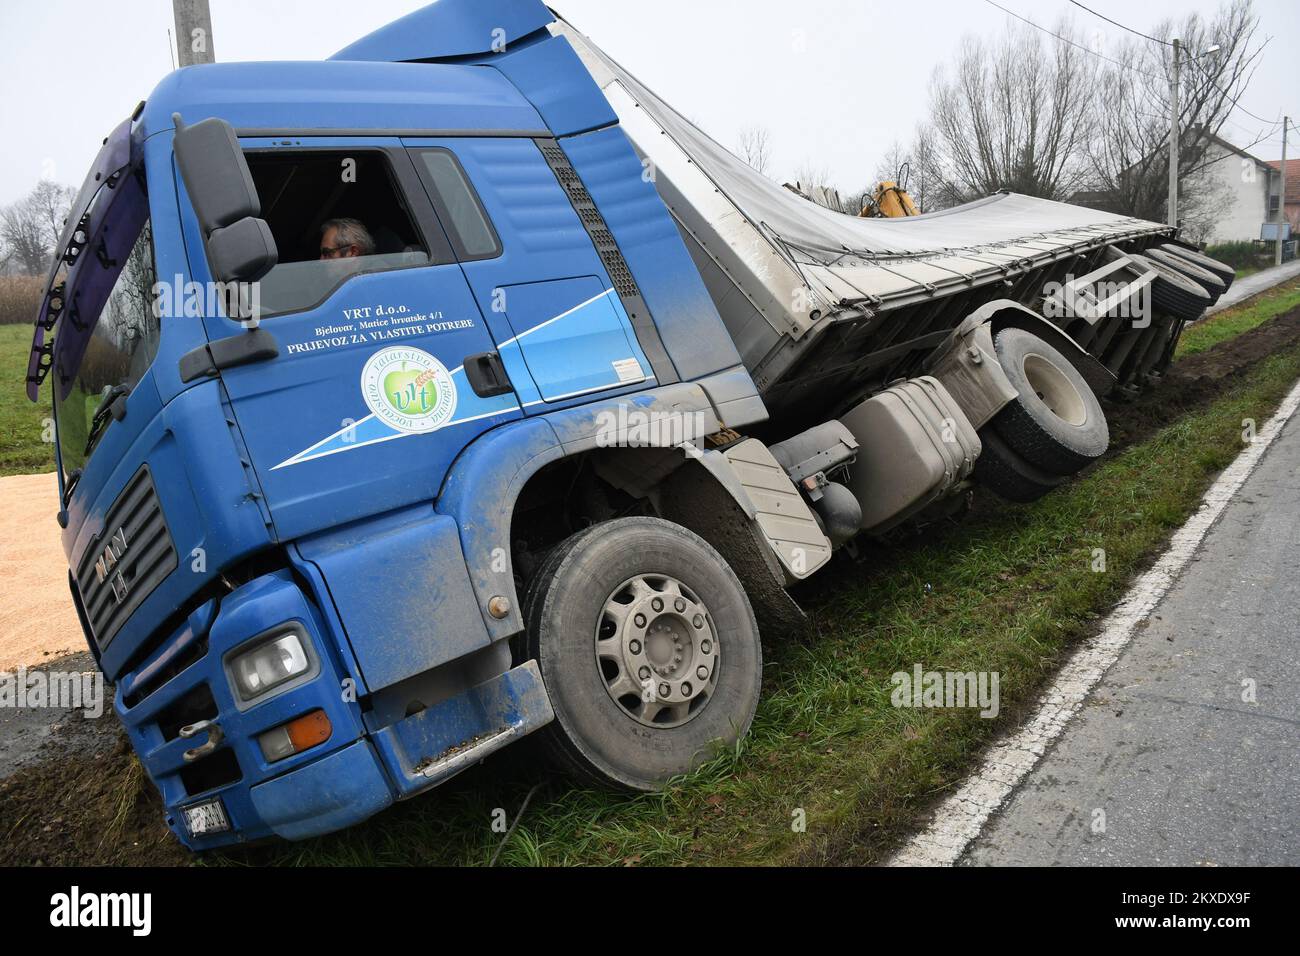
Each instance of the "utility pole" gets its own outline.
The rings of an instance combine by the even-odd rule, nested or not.
[[[211,18],[208,0],[172,0],[176,31],[177,60],[181,67],[197,64],[215,62]]]
[[[1283,123],[1283,130],[1282,151],[1280,167],[1280,177],[1277,231],[1275,243],[1275,265],[1281,265],[1283,260],[1283,243],[1284,225],[1287,221],[1285,209],[1287,174],[1286,166],[1287,156],[1287,132],[1289,124],[1289,117],[1284,116]]]
[[[1177,38],[1172,39],[1173,57],[1171,96],[1168,207],[1168,224],[1177,228],[1177,201],[1179,150],[1180,133],[1179,128],[1180,98],[1180,63],[1181,41]]]

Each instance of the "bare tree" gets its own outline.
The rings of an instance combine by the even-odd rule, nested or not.
[[[875,167],[874,178],[877,183],[883,181],[898,181],[902,168],[910,163],[911,155],[909,149],[903,146],[900,141],[895,140]]]
[[[27,275],[43,275],[48,267],[52,253],[75,195],[71,188],[46,180],[41,180],[26,197],[0,209],[0,259]]]
[[[766,128],[759,126],[750,126],[741,130],[738,139],[739,156],[758,173],[765,175],[769,174],[771,163],[770,134]]]
[[[1234,196],[1225,176],[1219,174],[1214,163],[1191,172],[1180,184],[1179,218],[1183,236],[1197,243],[1210,241],[1215,233],[1215,228],[1232,202]],[[1223,159],[1237,159],[1237,153],[1228,153]]]
[[[939,202],[941,178],[936,170],[938,156],[933,129],[927,123],[918,124],[909,152],[910,174],[907,188],[915,203],[922,213],[956,204],[961,199],[954,199],[950,202]]]
[[[47,242],[47,232],[36,208],[24,198],[0,210],[0,240],[4,243],[6,260],[15,266],[21,274],[38,275],[43,274],[49,264],[50,246]]]
[[[976,198],[1004,188],[1031,195],[1057,199],[1066,198],[1083,181],[1087,168],[1083,160],[1096,60],[1089,55],[1067,22],[1060,23],[1054,32],[1081,45],[1046,39],[1028,26],[1008,32],[998,43],[988,43],[970,36],[964,39],[951,74],[941,66],[931,79],[929,141],[933,154],[926,163],[930,192],[944,205]]]
[[[76,197],[76,190],[72,187],[43,178],[34,187],[27,199],[38,213],[52,249],[61,235],[72,204]]]
[[[1094,133],[1089,139],[1089,156],[1096,183],[1111,195],[1111,206],[1124,214],[1156,220],[1165,219],[1167,202],[1170,97],[1173,65],[1172,37],[1180,37],[1184,46],[1181,71],[1179,169],[1181,185],[1180,204],[1189,213],[1213,207],[1212,197],[1199,202],[1195,193],[1212,180],[1194,175],[1206,162],[1206,152],[1248,86],[1264,45],[1253,43],[1258,24],[1251,0],[1234,0],[1208,21],[1194,12],[1178,23],[1166,19],[1149,32],[1155,40],[1135,39],[1107,52],[1117,63],[1103,65],[1096,88]],[[1205,54],[1214,44],[1220,48],[1216,54]]]
[[[804,160],[795,171],[795,180],[800,189],[806,193],[811,189],[817,187],[829,187],[830,174],[829,167],[812,160]]]

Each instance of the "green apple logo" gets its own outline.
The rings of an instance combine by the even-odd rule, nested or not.
[[[424,414],[436,406],[437,387],[433,384],[431,372],[416,368],[389,372],[384,379],[384,389],[386,397],[399,411],[414,415]]]
[[[457,401],[455,385],[449,372],[437,358],[422,350],[405,346],[383,349],[370,357],[362,369],[361,384],[363,396],[373,415],[397,431],[408,433],[419,433],[433,431],[450,422],[454,414]]]

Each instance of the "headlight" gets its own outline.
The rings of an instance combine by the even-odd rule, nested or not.
[[[298,633],[288,632],[229,658],[228,669],[236,694],[242,702],[248,702],[263,696],[271,690],[308,671],[312,665]]]

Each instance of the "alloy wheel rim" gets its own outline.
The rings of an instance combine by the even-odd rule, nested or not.
[[[684,725],[704,711],[716,688],[721,649],[707,607],[697,594],[671,575],[641,574],[625,580],[607,597],[596,625],[595,652],[597,666],[609,694],[619,708],[634,720],[648,727],[669,728]]]

